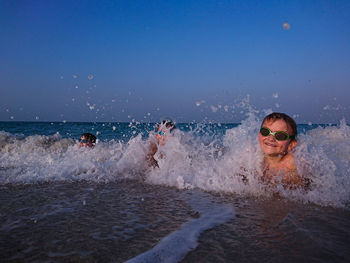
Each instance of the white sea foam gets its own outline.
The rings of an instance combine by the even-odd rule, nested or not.
[[[258,180],[261,173],[261,166],[262,155],[256,138],[261,120],[252,114],[237,127],[227,130],[223,136],[214,136],[208,132],[200,125],[195,129],[188,132],[175,132],[173,136],[164,146],[160,146],[158,152],[155,157],[158,161],[158,168],[149,167],[146,158],[151,138],[143,138],[140,134],[126,142],[112,140],[98,143],[94,148],[79,148],[74,140],[61,138],[58,134],[51,136],[17,136],[4,132],[0,132],[0,184],[23,184],[52,181],[78,181],[83,180],[101,182],[117,181],[127,179],[141,180],[148,183],[176,187],[180,189],[198,188],[209,191],[258,196],[271,194]],[[311,190],[306,192],[298,191],[289,191],[279,187],[280,195],[293,199],[324,205],[338,206],[343,207],[349,205],[350,195],[350,128],[343,120],[338,126],[319,127],[298,136],[298,145],[295,152],[296,165],[300,174],[307,175],[311,181]]]
[[[129,263],[146,263],[150,262],[154,263],[163,262],[173,263],[178,262],[191,250],[195,249],[198,244],[198,238],[202,232],[224,223],[231,219],[235,216],[232,207],[225,205],[213,203],[203,194],[201,194],[201,198],[197,198],[190,200],[186,200],[187,203],[191,205],[194,210],[198,212],[199,218],[191,220],[182,225],[182,227],[178,230],[173,232],[161,240],[154,248],[127,261]]]
[[[350,195],[350,140],[350,127],[346,125],[344,119],[338,126],[320,127],[310,131],[306,134],[299,135],[299,145],[296,149],[295,155],[298,169],[300,174],[307,174],[312,181],[312,190],[303,195],[304,200],[326,205],[343,204],[349,203]]]

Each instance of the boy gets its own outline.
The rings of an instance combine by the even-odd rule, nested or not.
[[[90,133],[83,133],[81,136],[80,140],[79,147],[94,147],[94,146],[96,142],[96,136]]]
[[[265,117],[262,123],[258,137],[260,146],[264,154],[263,169],[263,180],[275,184],[280,177],[283,187],[291,188],[304,187],[306,186],[304,179],[298,174],[294,161],[294,157],[291,153],[297,144],[296,135],[297,137],[297,127],[295,122],[289,115],[282,113],[274,112]]]
[[[154,156],[158,150],[159,145],[165,145],[166,139],[169,134],[176,128],[174,124],[171,120],[163,120],[158,126],[156,134],[156,141],[152,141],[150,145],[150,149],[148,154],[147,155],[147,159],[150,165],[154,167],[158,167],[158,163],[155,159]]]

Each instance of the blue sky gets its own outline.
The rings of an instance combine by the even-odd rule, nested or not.
[[[343,118],[350,123],[350,1],[175,1],[0,1],[0,88],[0,121],[14,120],[39,121],[157,121],[164,117],[170,117],[179,122],[208,120],[222,122],[240,122],[249,108],[262,112],[267,109],[284,112],[294,117],[298,123],[337,123]]]

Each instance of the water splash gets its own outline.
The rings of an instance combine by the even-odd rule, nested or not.
[[[85,181],[108,182],[128,179],[137,180],[150,184],[163,185],[184,189],[201,189],[215,192],[254,196],[270,196],[275,193],[260,183],[262,155],[257,140],[261,119],[252,111],[241,124],[228,128],[220,124],[187,124],[176,130],[173,136],[164,146],[160,146],[155,158],[158,162],[158,168],[150,167],[146,160],[153,134],[147,131],[154,129],[152,125],[145,126],[135,123],[120,125],[115,124],[96,127],[96,131],[102,136],[109,130],[113,135],[118,134],[121,139],[117,140],[112,139],[101,141],[92,149],[77,147],[77,141],[67,138],[62,138],[60,134],[50,136],[38,135],[26,136],[0,132],[0,184],[27,184],[52,181]],[[280,187],[276,189],[281,196],[298,201],[341,207],[346,207],[350,199],[349,191],[350,187],[350,128],[343,119],[338,126],[305,126],[298,139],[295,155],[296,165],[299,173],[305,175],[310,179],[311,187],[307,192],[286,190]],[[101,132],[102,127],[107,130]]]

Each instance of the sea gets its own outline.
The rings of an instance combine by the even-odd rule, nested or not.
[[[253,114],[238,123],[176,123],[176,129],[165,145],[160,146],[154,158],[158,161],[158,166],[150,166],[146,159],[151,143],[154,139],[156,123],[66,122],[0,122],[0,262],[247,262],[350,262],[350,126],[343,120],[333,124],[298,124],[298,143],[294,153],[297,170],[310,180],[309,189],[285,189],[280,182],[272,186],[260,182],[262,154],[258,144],[257,136],[262,120]],[[79,147],[79,137],[86,132],[94,133],[98,140],[94,148]]]

